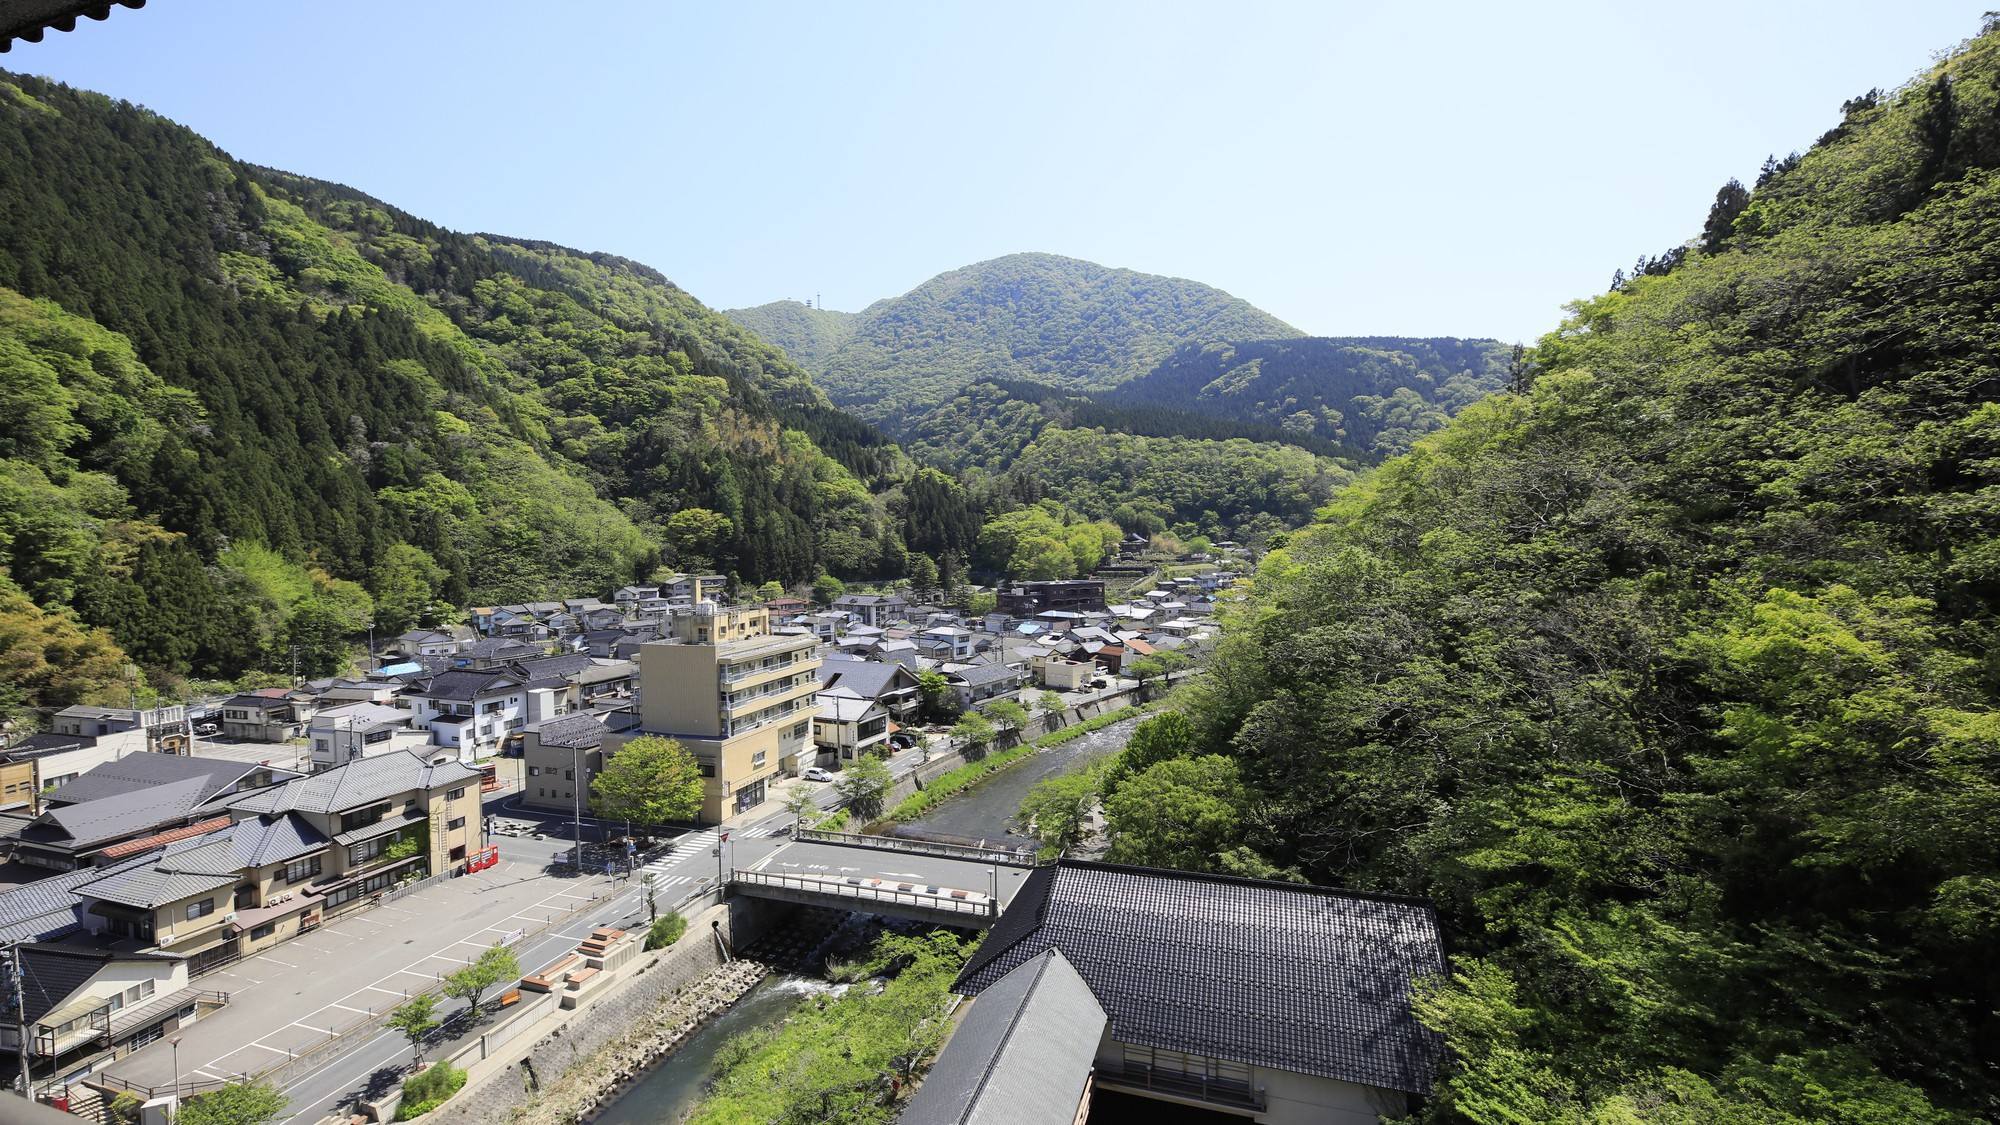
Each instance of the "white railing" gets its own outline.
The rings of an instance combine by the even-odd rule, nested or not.
[[[882,880],[789,875],[737,869],[731,872],[732,883],[792,890],[988,918],[998,917],[999,902],[983,894],[940,887],[937,891],[915,889],[913,884],[891,884]]]

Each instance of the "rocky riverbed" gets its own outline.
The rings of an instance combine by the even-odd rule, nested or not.
[[[655,1012],[575,1066],[516,1113],[515,1120],[528,1125],[572,1125],[589,1120],[601,1108],[618,1098],[627,1084],[674,1051],[749,992],[770,970],[764,962],[744,959],[722,966],[659,1006]]]

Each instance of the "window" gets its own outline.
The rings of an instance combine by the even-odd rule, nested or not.
[[[215,909],[215,900],[211,898],[187,904],[185,918],[190,921],[212,914]]]
[[[767,752],[760,750],[753,755],[752,762],[753,768],[760,768],[765,765],[767,758]]]
[[[458,800],[463,798],[466,794],[466,787],[458,787],[449,791],[448,796],[448,800]]]
[[[462,817],[450,819],[447,824],[447,830],[456,830],[464,828],[466,823],[466,818]]]
[[[358,865],[379,856],[382,852],[396,837],[392,834],[386,837],[379,837],[349,847],[350,865]]]
[[[284,878],[287,883],[295,883],[318,876],[322,871],[322,856],[315,855],[308,858],[291,861],[285,867]]]
[[[532,777],[540,776],[540,767],[531,765],[527,767],[527,776]]]
[[[575,770],[573,769],[566,769],[562,772],[565,780],[575,781]]]
[[[252,940],[259,940],[270,937],[275,933],[276,923],[270,922],[253,928],[250,935]]]

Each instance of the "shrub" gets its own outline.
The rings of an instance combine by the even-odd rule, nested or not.
[[[644,948],[649,951],[664,948],[673,944],[685,933],[687,926],[686,919],[677,913],[671,912],[654,920],[649,928],[645,939]]]
[[[441,1059],[405,1083],[403,1090],[403,1097],[394,1120],[405,1121],[435,1109],[462,1088],[467,1078],[466,1072]]]

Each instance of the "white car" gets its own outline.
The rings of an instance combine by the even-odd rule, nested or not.
[[[818,766],[805,767],[801,772],[801,777],[806,780],[820,782],[831,782],[835,777],[830,771]]]

